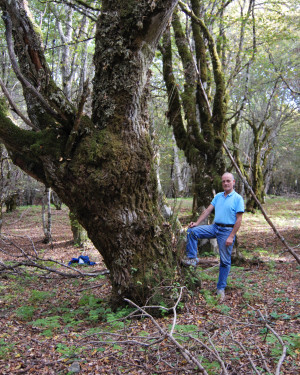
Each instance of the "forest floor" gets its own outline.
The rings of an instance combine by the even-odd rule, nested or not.
[[[245,264],[232,267],[224,303],[220,303],[215,295],[218,258],[213,256],[205,257],[206,263],[198,268],[202,284],[192,292],[179,283],[173,285],[173,292],[178,301],[176,314],[164,314],[161,318],[142,315],[129,307],[111,311],[108,302],[111,288],[108,275],[102,272],[105,268],[100,255],[90,242],[84,249],[73,246],[66,207],[59,211],[53,210],[52,243],[44,245],[40,206],[21,207],[11,213],[5,213],[2,234],[0,238],[0,374],[93,374],[195,374],[199,373],[216,374],[274,374],[295,375],[300,373],[300,285],[299,274],[300,268],[296,261],[285,249],[259,212],[255,214],[245,214],[239,236],[239,248],[248,260]],[[300,233],[300,198],[268,198],[265,208],[277,228],[289,244],[299,255]],[[61,266],[81,255],[88,255],[94,266],[75,266],[71,269]],[[185,216],[189,209],[190,201],[184,200],[178,214]],[[91,275],[70,278],[63,275],[77,270]],[[49,272],[54,268],[63,274]],[[34,263],[42,269],[30,266]]]

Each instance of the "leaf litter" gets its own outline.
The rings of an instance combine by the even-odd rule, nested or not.
[[[215,288],[218,270],[215,266],[217,257],[209,257],[201,272],[202,286],[191,293],[182,285],[174,285],[175,293],[183,292],[176,313],[153,318],[132,307],[112,311],[108,303],[111,289],[108,274],[96,274],[106,268],[101,256],[91,243],[87,243],[84,248],[73,247],[67,209],[53,210],[52,243],[44,245],[40,210],[36,207],[28,207],[4,215],[3,233],[7,241],[1,243],[0,263],[11,264],[20,248],[29,253],[35,250],[41,259],[52,259],[67,264],[72,257],[86,255],[97,264],[92,267],[81,267],[86,272],[94,272],[95,276],[69,278],[27,266],[0,272],[0,374],[108,374],[193,374],[202,373],[198,365],[203,366],[207,374],[272,374],[297,375],[300,370],[299,267],[295,261],[285,250],[259,214],[245,214],[238,241],[241,250],[249,262],[232,267],[224,303],[220,304],[215,296]],[[300,200],[293,198],[267,200],[267,211],[286,240],[299,251],[299,222]]]

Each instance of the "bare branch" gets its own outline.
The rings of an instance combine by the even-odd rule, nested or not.
[[[276,368],[275,375],[280,375],[280,370],[282,365],[284,361],[286,356],[287,348],[282,339],[279,335],[267,322],[267,321],[259,309],[258,311],[262,319],[265,323],[265,325],[274,335],[282,346],[282,354],[279,360]]]
[[[35,125],[25,116],[22,113],[17,107],[10,95],[4,83],[0,77],[0,85],[4,94],[8,100],[15,113],[30,127],[35,130],[39,131],[40,129]]]
[[[244,346],[242,343],[235,339],[233,335],[231,329],[230,331],[233,342],[235,342],[243,351],[247,356],[250,363],[253,369],[257,375],[261,375],[261,372],[259,372],[251,356],[248,351]]]
[[[259,346],[257,345],[255,345],[257,349],[260,354],[261,358],[262,358],[265,370],[267,371],[269,375],[273,375],[272,374],[267,363],[265,358]]]
[[[103,270],[95,272],[89,273],[85,273],[76,268],[67,265],[63,263],[53,259],[49,258],[45,259],[38,256],[33,242],[28,235],[26,238],[30,240],[34,252],[34,256],[30,254],[20,247],[9,238],[10,235],[5,235],[1,234],[0,239],[6,246],[11,245],[19,251],[19,254],[15,255],[9,253],[1,248],[0,249],[1,252],[14,258],[19,259],[15,262],[12,262],[8,265],[1,261],[0,264],[2,266],[0,269],[0,273],[8,270],[12,271],[16,271],[18,268],[23,266],[36,268],[60,275],[64,277],[78,277],[93,276],[102,274],[106,274],[109,272],[107,270]],[[67,269],[72,270],[72,273],[68,273],[60,271],[58,269],[44,265],[44,264],[49,262],[58,265]],[[18,260],[22,257],[24,260]],[[23,237],[21,236],[13,236],[16,237]]]
[[[6,28],[6,37],[8,50],[13,69],[16,75],[19,80],[24,86],[26,88],[32,92],[35,96],[41,103],[48,112],[50,114],[60,122],[62,118],[66,120],[65,116],[56,112],[52,108],[38,90],[33,86],[31,84],[22,74],[20,70],[18,65],[16,56],[13,48],[12,33],[12,24],[11,19],[8,12],[4,12],[2,17],[4,21]]]

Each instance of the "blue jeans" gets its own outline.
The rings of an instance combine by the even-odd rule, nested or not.
[[[194,227],[187,230],[187,239],[186,252],[188,258],[197,258],[197,247],[199,239],[209,239],[216,238],[218,243],[220,259],[219,278],[217,285],[217,289],[225,289],[227,282],[227,278],[229,274],[231,266],[231,255],[235,238],[235,236],[232,245],[226,247],[226,241],[232,231],[232,227],[221,227],[215,224],[210,225],[206,225]]]

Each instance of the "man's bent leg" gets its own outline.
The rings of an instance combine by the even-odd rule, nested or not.
[[[207,239],[215,238],[216,237],[215,230],[216,226],[214,225],[202,225],[204,226],[200,226],[189,228],[187,231],[187,239],[186,250],[186,254],[188,258],[196,258],[197,256],[197,250],[198,240],[206,238]]]
[[[227,279],[230,271],[231,265],[231,255],[235,239],[236,238],[234,238],[233,244],[229,246],[226,246],[226,241],[232,229],[230,228],[221,228],[218,230],[217,239],[219,249],[220,259],[219,277],[217,285],[217,289],[220,290],[224,290],[227,284]]]

